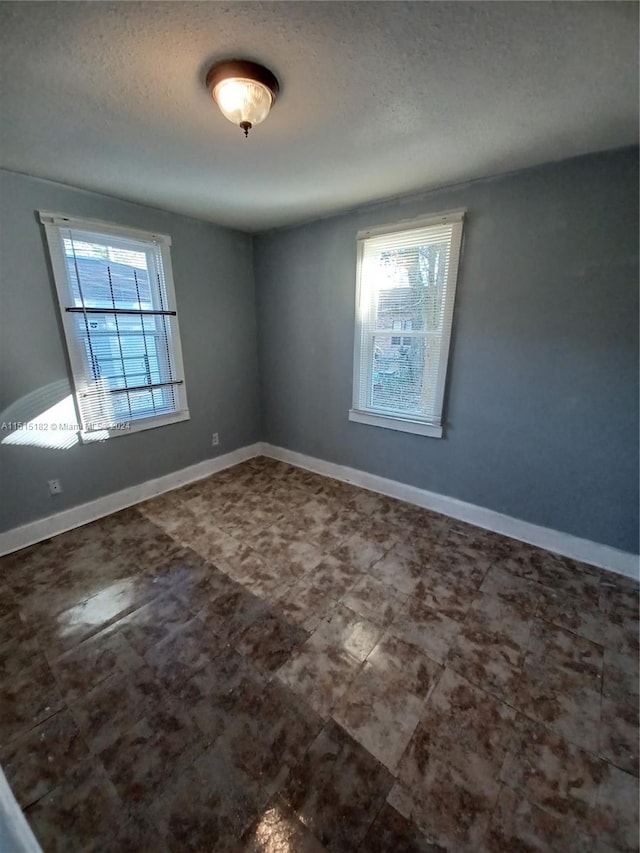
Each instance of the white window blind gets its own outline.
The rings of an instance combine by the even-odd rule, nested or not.
[[[55,214],[40,213],[46,232],[74,385],[76,405],[82,432],[115,435],[188,418],[177,313],[172,279],[169,238],[89,221],[75,220]]]
[[[464,213],[458,211],[405,225],[360,233],[358,244],[357,296],[354,365],[354,400],[349,419],[371,424],[437,436],[442,435],[442,412]]]

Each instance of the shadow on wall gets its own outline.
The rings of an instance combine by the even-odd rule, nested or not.
[[[10,446],[24,446],[58,450],[67,450],[80,443],[80,431],[72,391],[68,379],[63,379],[49,384],[33,391],[14,402],[0,413],[0,444]],[[103,440],[108,438],[108,433],[92,434],[91,440]]]

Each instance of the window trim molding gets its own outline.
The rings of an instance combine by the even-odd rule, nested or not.
[[[121,239],[144,242],[156,245],[161,257],[165,289],[168,303],[177,311],[174,318],[176,337],[172,349],[172,353],[176,374],[181,377],[183,408],[177,411],[121,422],[129,425],[118,429],[110,429],[90,431],[82,429],[77,433],[81,443],[91,445],[109,439],[180,422],[190,419],[181,341],[170,249],[172,243],[170,235],[151,232],[90,218],[74,217],[47,211],[38,211],[40,221],[44,228],[48,252],[48,258],[53,275],[58,311],[64,337],[64,347],[77,424],[82,425],[83,421],[78,399],[81,391],[77,384],[77,371],[82,367],[84,354],[80,353],[73,330],[73,314],[64,310],[64,305],[69,296],[67,271],[64,261],[64,251],[62,245],[62,229],[73,229]]]
[[[362,322],[360,314],[364,245],[366,240],[380,236],[445,224],[458,225],[452,229],[447,295],[453,305],[451,326],[443,331],[441,339],[441,354],[445,357],[440,359],[439,370],[436,382],[436,404],[441,417],[443,410],[453,324],[453,317],[463,239],[463,225],[467,209],[456,209],[438,214],[397,221],[391,224],[362,229],[357,232],[357,262],[352,393],[352,405],[347,416],[350,421],[435,438],[443,438],[443,426],[441,420],[435,421],[420,420],[410,414],[406,418],[394,412],[385,412],[361,408],[361,387],[370,385],[372,366],[368,363],[367,376],[362,378],[359,369],[362,362]]]
[[[107,433],[109,439],[121,436],[130,435],[134,433],[185,421],[190,419],[190,413],[188,408],[176,413],[154,416],[156,417],[141,418],[129,421],[127,428],[88,432],[82,431],[78,432],[78,436],[81,443],[89,445],[98,444],[105,440],[104,433]],[[77,405],[75,401],[75,393],[74,396],[74,404]]]
[[[123,226],[97,219],[70,216],[60,213],[42,210],[38,212],[40,222],[46,227],[47,225],[89,231],[94,230],[98,233],[128,239],[138,239],[143,241],[156,243],[168,246],[172,245],[171,236],[157,232],[151,232],[133,227]]]
[[[443,426],[384,414],[377,414],[373,412],[359,410],[352,407],[349,411],[349,421],[425,436],[437,438],[441,438],[443,434]]]
[[[378,225],[359,230],[356,235],[358,241],[363,240],[382,235],[395,233],[403,231],[451,223],[462,222],[467,212],[467,208],[459,208],[433,215],[420,216],[404,220],[396,221],[390,224]]]

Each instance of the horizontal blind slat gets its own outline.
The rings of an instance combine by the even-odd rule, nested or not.
[[[65,307],[65,311],[69,313],[92,314],[132,315],[139,316],[177,316],[177,311],[161,310],[157,311],[138,309],[111,308],[107,307]]]
[[[365,255],[376,255],[381,252],[405,248],[417,248],[442,242],[450,243],[453,226],[444,226],[440,228],[417,229],[407,232],[400,232],[391,235],[368,238],[363,240]]]
[[[177,380],[173,381],[144,384],[137,386],[128,386],[121,388],[109,388],[108,393],[113,394],[117,394],[136,391],[140,391],[171,386],[175,386],[183,384],[183,380]],[[91,396],[91,392],[88,391],[83,392],[83,396]]]

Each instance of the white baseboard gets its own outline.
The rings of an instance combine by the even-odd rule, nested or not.
[[[217,457],[200,462],[185,468],[102,497],[89,502],[21,526],[0,534],[0,556],[10,553],[80,526],[205,477],[254,457],[262,453],[262,443],[256,443]]]
[[[10,553],[195,481],[259,455],[263,455],[388,496],[411,503],[585,563],[638,580],[640,575],[640,559],[637,555],[527,522],[472,504],[355,469],[329,462],[265,443],[258,442],[215,458],[204,461],[156,479],[151,480],[0,534],[0,556]]]
[[[640,559],[637,555],[508,516],[483,507],[344,466],[264,443],[262,450],[264,455],[376,492],[431,510],[468,523],[606,570],[638,580],[640,575]]]

